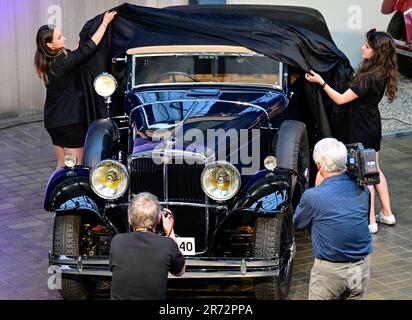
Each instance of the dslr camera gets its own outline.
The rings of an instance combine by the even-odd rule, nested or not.
[[[352,178],[350,179],[355,180],[358,186],[363,187],[369,185],[375,185],[380,183],[380,179],[379,172],[376,159],[376,153],[374,149],[364,149],[363,143],[355,143],[346,145],[348,153],[347,170],[347,174]]]

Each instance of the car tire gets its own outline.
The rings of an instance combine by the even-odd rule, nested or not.
[[[91,168],[101,161],[105,159],[111,158],[115,151],[115,146],[120,136],[118,128],[116,124],[113,120],[109,119],[102,119],[98,120],[95,120],[90,126],[87,133],[85,141],[83,162],[84,166]]]
[[[81,222],[81,217],[76,215],[65,215],[61,216],[55,216],[53,238],[53,254],[58,255],[73,256],[75,257],[80,256],[80,244]],[[87,277],[78,275],[62,274],[61,289],[59,290],[61,295],[64,300],[86,300],[92,297],[94,289],[94,283]]]
[[[293,241],[290,237],[290,233],[288,230],[288,219],[286,219],[284,214],[280,214],[274,217],[257,217],[256,222],[256,230],[254,240],[253,257],[268,257],[279,256],[279,275],[270,277],[254,278],[255,297],[260,300],[280,300],[285,298],[288,294],[291,282],[294,261],[291,257],[292,253],[290,249]]]
[[[388,26],[387,31],[394,39],[405,41],[406,37],[405,23],[403,13],[400,11],[396,11],[390,21]],[[412,58],[402,55],[397,54],[398,62],[398,71],[407,77],[412,78]]]
[[[289,120],[282,123],[276,136],[274,149],[279,168],[290,169],[298,173],[305,182],[304,190],[309,186],[310,161],[309,160],[309,142],[305,124],[299,121]]]
[[[255,294],[257,299],[284,299],[287,295],[289,291],[292,276],[294,259],[294,227],[292,222],[293,210],[292,205],[286,214],[280,214],[274,217],[258,217],[256,220],[256,226],[254,244],[254,257],[264,257],[279,256],[279,276],[260,278],[255,278],[254,282],[255,286]],[[283,122],[279,129],[274,142],[275,155],[278,161],[278,167],[292,170],[302,177],[305,181],[303,189],[306,189],[309,185],[309,145],[306,127],[301,121],[289,120]]]

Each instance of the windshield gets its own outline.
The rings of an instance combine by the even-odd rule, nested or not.
[[[256,54],[252,55],[248,55],[236,54],[232,55],[206,54],[174,54],[172,55],[144,56],[134,56],[134,70],[133,87],[148,84],[195,83],[221,83],[254,84],[269,85],[281,88],[281,63],[265,56]]]
[[[169,130],[173,131],[180,127],[184,130],[194,129],[195,128],[203,131],[209,129],[225,129],[229,130],[233,125],[233,121],[241,122],[243,128],[248,128],[261,119],[266,119],[267,115],[265,111],[259,107],[244,103],[244,104],[226,101],[200,100],[182,100],[184,101],[161,102],[143,105],[135,108],[131,113],[131,117],[137,128],[150,131],[163,130]]]

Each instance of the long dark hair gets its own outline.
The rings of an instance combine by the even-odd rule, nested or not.
[[[49,81],[48,74],[52,72],[51,68],[54,58],[64,52],[64,50],[60,50],[58,53],[50,49],[46,44],[52,42],[54,33],[55,27],[54,25],[44,25],[37,31],[36,42],[37,46],[34,61],[36,72],[46,85]]]
[[[392,37],[388,34],[384,32],[377,32],[374,28],[366,34],[366,39],[368,44],[373,50],[373,56],[369,59],[365,59],[361,64],[355,76],[350,83],[350,85],[362,85],[367,76],[373,75],[376,79],[384,79],[387,81],[386,86],[386,94],[389,102],[393,102],[396,97],[398,75],[397,70],[397,58],[395,48],[395,44]]]

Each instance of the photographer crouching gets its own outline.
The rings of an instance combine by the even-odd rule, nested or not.
[[[116,235],[111,242],[110,253],[110,269],[113,274],[112,278],[111,299],[116,300],[162,300],[166,299],[166,293],[168,272],[180,277],[185,271],[185,260],[177,246],[174,230],[174,219],[172,213],[167,208],[162,211],[157,197],[149,193],[140,193],[133,198],[128,209],[128,218],[134,232],[129,232]],[[156,225],[162,222],[165,237],[154,233]]]
[[[308,189],[303,195],[292,220],[300,230],[311,226],[311,233],[313,252],[315,259],[310,278],[309,291],[309,300],[346,299],[359,299],[364,296],[370,277],[370,254],[372,250],[371,237],[368,226],[369,222],[370,194],[368,188],[361,188],[346,174],[347,162],[347,150],[344,144],[333,138],[325,138],[317,143],[314,148],[313,157],[319,171],[316,180],[316,187]]]

